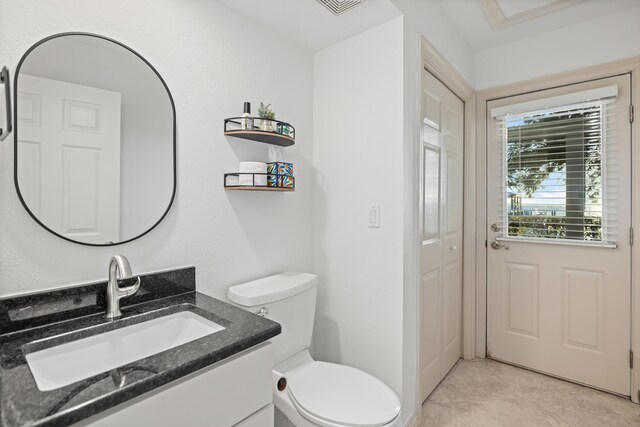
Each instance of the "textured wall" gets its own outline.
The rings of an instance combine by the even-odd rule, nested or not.
[[[424,36],[471,86],[474,81],[474,52],[472,48],[456,29],[449,17],[437,1],[413,0],[391,0],[404,15],[405,47],[405,61],[416,61],[419,57],[419,49],[420,35]],[[412,75],[413,83],[421,80]],[[415,73],[413,67],[410,72]]]
[[[402,297],[403,293],[402,262],[403,205],[402,198],[402,157],[403,153],[402,98],[402,17],[317,52],[315,56],[314,105],[314,166],[316,186],[314,194],[314,270],[318,273],[321,285],[318,300],[314,341],[314,354],[317,358],[355,366],[377,376],[402,396]],[[380,204],[380,228],[368,228],[368,204]]]
[[[128,244],[107,248],[86,247],[64,241],[50,234],[31,219],[18,200],[13,183],[13,146],[11,137],[0,144],[0,296],[28,292],[106,278],[108,258],[115,253],[129,256],[134,272],[145,272],[188,265],[197,266],[199,289],[214,296],[224,296],[229,285],[288,269],[311,270],[311,189],[313,58],[309,52],[211,0],[0,0],[0,62],[13,71],[25,50],[41,38],[58,32],[85,31],[105,35],[125,43],[147,58],[163,76],[171,90],[176,104],[178,137],[178,190],[175,204],[163,222],[147,236]],[[284,194],[227,192],[222,189],[223,173],[235,171],[239,160],[267,161],[266,146],[246,141],[227,139],[222,134],[223,118],[241,113],[244,100],[271,102],[280,117],[294,124],[297,130],[297,146],[283,150],[285,159],[295,162],[297,192]]]

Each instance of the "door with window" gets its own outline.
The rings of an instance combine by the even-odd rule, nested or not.
[[[421,153],[420,214],[422,223],[421,272],[422,317],[421,356],[421,396],[424,401],[462,355],[462,281],[463,167],[464,103],[431,74],[423,70]]]
[[[488,102],[487,177],[488,186],[487,351],[490,357],[623,395],[630,395],[630,349],[631,257],[630,238],[631,216],[630,75],[625,75]]]

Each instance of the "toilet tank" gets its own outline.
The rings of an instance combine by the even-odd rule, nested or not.
[[[279,323],[282,328],[282,333],[272,339],[274,359],[273,366],[301,351],[309,348],[312,336],[316,304],[317,277],[312,274],[287,272],[263,278],[242,284],[233,286],[228,289],[228,298],[235,304],[246,310],[256,313],[262,312],[266,318]]]

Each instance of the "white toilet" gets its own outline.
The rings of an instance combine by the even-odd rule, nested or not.
[[[245,309],[262,315],[281,324],[283,333],[271,340],[274,352],[273,375],[274,406],[296,427],[395,427],[400,425],[400,403],[394,392],[385,384],[374,376],[352,367],[313,360],[308,351],[311,341],[315,313],[317,276],[306,273],[283,273],[228,288],[228,296],[231,301]]]

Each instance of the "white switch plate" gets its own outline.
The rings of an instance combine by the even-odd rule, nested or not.
[[[368,205],[367,212],[368,228],[380,228],[380,205]]]

